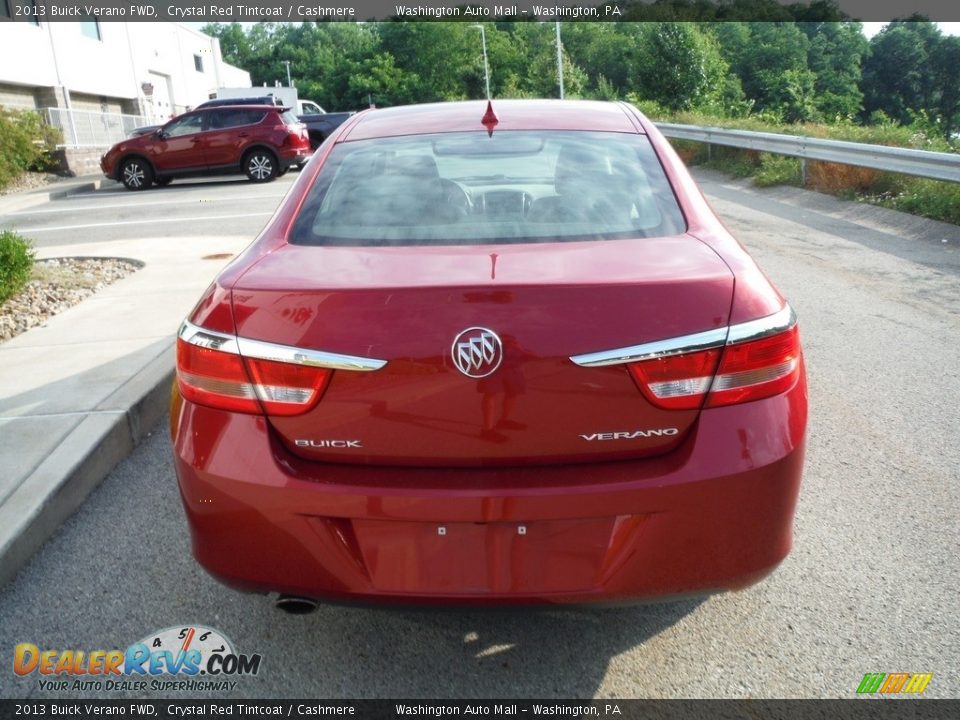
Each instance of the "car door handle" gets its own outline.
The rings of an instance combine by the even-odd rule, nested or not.
[[[238,137],[242,138],[246,138],[249,137],[249,133],[238,133]]]

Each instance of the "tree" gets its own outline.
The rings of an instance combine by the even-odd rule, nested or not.
[[[685,110],[704,103],[711,97],[719,97],[722,93],[727,67],[720,57],[717,47],[711,40],[705,37],[690,23],[669,23],[652,24],[645,36],[640,52],[640,66],[638,70],[638,91],[641,96],[650,99],[671,110]]]
[[[944,136],[949,139],[953,137],[960,127],[960,38],[952,36],[946,36],[941,39],[931,54],[931,63],[936,84],[939,90],[939,98],[937,104],[937,113],[941,120]]]
[[[356,63],[347,76],[347,89],[345,97],[348,108],[366,105],[371,102],[378,106],[388,106],[415,102],[420,79],[415,75],[396,67],[393,57],[386,53],[378,53],[372,57],[366,58]]]
[[[484,72],[479,33],[466,23],[448,22],[385,22],[376,25],[383,51],[392,55],[397,67],[418,78],[416,94],[421,102],[485,97]]]
[[[793,22],[762,22],[740,23],[721,23],[714,33],[734,73],[739,78],[746,97],[753,101],[757,110],[771,112],[788,121],[803,121],[815,119],[818,114],[814,99],[815,74],[808,68],[808,50],[810,41]]]
[[[216,23],[208,23],[202,28],[202,32],[218,39],[223,57],[228,59],[230,63],[245,69],[251,66],[252,54],[251,46],[248,37],[239,23],[222,24]]]
[[[910,123],[913,113],[934,108],[937,83],[937,73],[931,60],[931,55],[942,36],[939,30],[933,23],[923,20],[892,22],[871,39],[870,54],[863,66],[864,114],[868,116],[878,109],[900,123]]]
[[[828,120],[840,118],[853,119],[863,111],[863,94],[859,86],[862,78],[861,61],[868,52],[868,43],[862,32],[862,25],[858,22],[840,23],[832,22],[802,23],[801,28],[811,40],[808,55],[808,66],[816,76],[814,84],[814,103],[818,112]]]

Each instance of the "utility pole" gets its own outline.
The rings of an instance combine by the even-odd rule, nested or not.
[[[485,29],[483,25],[479,24],[475,24],[470,26],[470,27],[479,29],[481,33],[482,44],[485,76],[486,92],[486,96],[489,101],[491,98],[489,70],[487,52],[485,40]]]
[[[560,94],[560,99],[564,99],[564,84],[562,60],[562,48],[560,30],[560,21],[555,21],[556,37],[557,69]]]
[[[288,83],[288,87],[293,87],[291,79],[290,64],[290,60],[284,60],[286,67],[287,77]]]

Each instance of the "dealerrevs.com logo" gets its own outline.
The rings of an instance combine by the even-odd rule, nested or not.
[[[148,636],[122,650],[42,649],[34,643],[18,643],[14,649],[13,671],[20,677],[37,677],[39,689],[43,691],[177,691],[231,691],[239,684],[235,677],[257,675],[263,657],[259,654],[238,654],[231,643],[220,631],[201,626],[169,627]]]

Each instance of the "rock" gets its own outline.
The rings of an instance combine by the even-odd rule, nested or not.
[[[35,264],[35,273],[40,279],[32,279],[20,293],[0,306],[0,342],[5,341],[31,328],[42,324],[54,315],[77,304],[106,286],[133,273],[141,266],[131,261],[114,258],[56,258],[45,260],[38,260]]]

